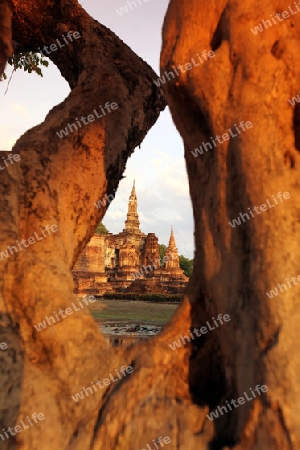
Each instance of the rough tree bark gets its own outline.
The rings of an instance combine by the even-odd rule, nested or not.
[[[284,20],[281,15],[288,8],[283,1],[248,2],[217,0],[212,2],[183,0],[171,0],[164,24],[161,72],[191,62],[192,57],[199,63],[197,54],[213,49],[215,57],[183,73],[166,84],[166,96],[176,125],[184,140],[186,160],[195,220],[195,234],[196,250],[194,272],[190,283],[191,321],[203,322],[220,313],[231,315],[231,322],[206,335],[201,347],[190,362],[190,383],[192,396],[199,405],[203,401],[213,409],[218,405],[226,405],[225,401],[240,397],[258,384],[267,384],[268,392],[208,424],[210,429],[214,426],[213,435],[214,449],[231,444],[236,449],[300,449],[299,381],[300,361],[296,345],[299,335],[299,286],[294,285],[270,299],[265,293],[300,274],[300,262],[298,257],[300,200],[299,189],[299,106],[291,107],[288,100],[298,92],[300,67],[298,59],[300,15],[294,5],[292,14]],[[253,127],[221,143],[195,158],[191,152],[216,136],[221,136],[242,122],[252,121]],[[281,20],[276,20],[255,35],[250,29],[279,12]],[[267,203],[266,199],[271,200],[272,209],[251,216],[248,209]],[[290,198],[275,206],[272,196],[280,192],[290,192]],[[227,223],[242,212],[250,215],[234,228]],[[197,364],[201,365],[199,383],[195,383]]]
[[[36,412],[44,413],[45,420],[3,441],[0,436],[1,449],[83,449],[92,448],[96,433],[95,427],[101,410],[107,401],[109,389],[78,403],[74,402],[70,396],[97,379],[101,380],[124,364],[129,365],[131,361],[120,352],[111,350],[100,334],[94,321],[86,310],[81,310],[39,333],[33,326],[55,311],[64,310],[75,301],[71,268],[104,214],[104,209],[98,210],[93,204],[117,188],[128,157],[141,142],[166,105],[162,92],[153,82],[157,77],[154,71],[109,30],[90,17],[76,1],[20,1],[9,2],[13,17],[13,38],[16,51],[36,51],[40,47],[54,43],[69,31],[78,31],[82,37],[51,53],[50,57],[70,84],[71,92],[64,102],[52,109],[43,123],[24,134],[14,146],[13,153],[21,155],[21,161],[0,172],[1,182],[1,252],[22,241],[40,234],[47,224],[59,226],[57,231],[23,250],[10,249],[7,258],[2,255],[0,285],[0,342],[7,342],[8,350],[0,351],[1,373],[0,424],[5,431]],[[100,115],[100,106],[107,103],[116,102],[119,108],[61,139],[55,134],[70,124],[76,123],[76,118],[93,114],[95,108]],[[116,382],[112,390],[118,390]]]
[[[5,0],[0,0],[0,74],[2,74],[4,70],[6,62],[9,56],[11,56],[13,51],[12,44],[11,16],[11,12]]]
[[[73,88],[70,97],[50,112],[44,123],[25,134],[13,150],[22,155],[21,165],[1,173],[1,214],[3,248],[22,238],[26,239],[45,224],[58,224],[59,232],[0,263],[6,278],[1,279],[1,340],[8,343],[9,351],[0,354],[6,365],[1,365],[1,426],[6,428],[35,411],[45,413],[45,421],[7,440],[3,448],[14,448],[14,438],[21,449],[143,449],[159,436],[171,436],[170,449],[225,449],[230,444],[236,449],[299,449],[298,381],[299,365],[294,343],[299,335],[297,286],[271,300],[264,294],[278,283],[300,273],[295,253],[299,223],[298,168],[298,108],[292,109],[286,101],[298,91],[296,50],[287,43],[298,43],[299,15],[254,37],[249,29],[279,9],[282,2],[215,2],[172,0],[165,20],[161,70],[172,70],[172,65],[185,64],[204,50],[215,50],[214,58],[166,83],[166,91],[174,120],[185,141],[185,152],[195,219],[196,253],[194,271],[183,303],[163,332],[150,341],[123,349],[112,349],[105,344],[90,316],[82,311],[37,334],[33,325],[58,308],[65,308],[74,300],[70,268],[101,217],[101,211],[94,211],[93,202],[116,187],[128,156],[153,123],[163,102],[151,81],[156,75],[110,32],[95,22],[73,1],[26,2],[24,6],[21,2],[10,2],[14,17],[14,39],[19,42],[19,50],[34,50],[71,29],[80,31],[84,38],[51,56]],[[115,101],[121,106],[111,115],[61,140],[56,137],[56,131],[105,101]],[[75,404],[69,397],[97,379],[101,380],[122,364],[134,366],[133,374]],[[267,384],[268,393],[211,422],[205,417],[209,409],[242,395],[257,384]],[[232,321],[174,352],[168,345],[190,329],[201,326],[220,313],[231,315]],[[290,191],[291,199],[233,229],[227,222],[280,191]],[[253,128],[196,158],[190,152],[212,136],[221,135],[240,120],[253,122]]]

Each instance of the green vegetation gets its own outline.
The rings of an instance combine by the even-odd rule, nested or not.
[[[184,272],[184,273],[188,278],[191,275],[193,266],[193,260],[191,260],[182,255],[180,255],[179,258],[179,263],[180,267]],[[161,260],[162,260],[166,253],[166,249],[167,249],[166,245],[162,244],[160,244],[159,247],[160,256]]]
[[[150,324],[153,323],[159,324],[159,323],[163,324],[167,322],[172,315],[173,313],[172,311],[167,317],[166,314],[155,314],[155,316],[149,314],[145,312],[140,314],[133,314],[129,312],[120,314],[116,313],[110,313],[99,311],[91,311],[92,317],[96,319],[109,320],[117,321],[120,320],[128,320],[132,321],[145,322]]]
[[[153,294],[145,294],[129,293],[125,292],[127,293],[105,293],[103,296],[104,299],[123,300],[141,301],[162,302],[166,303],[171,302],[175,302],[180,303],[182,296],[180,295],[175,295]]]
[[[43,72],[42,74],[41,66],[48,67],[49,63],[43,56],[38,53],[28,52],[24,52],[26,53],[14,54],[12,57],[8,58],[8,64],[13,67],[13,71],[12,75],[18,69],[23,69],[24,71],[29,73],[36,72],[38,75],[43,77]],[[7,79],[7,75],[4,73],[0,75],[0,81]]]
[[[102,222],[100,222],[97,227],[95,231],[95,234],[100,234],[98,235],[104,234],[108,234],[109,232],[109,231]]]
[[[184,269],[184,273],[187,277],[191,277],[190,276],[192,272],[193,266],[193,260],[191,260],[187,258],[182,255],[180,255],[179,258],[180,267],[183,271]]]
[[[166,249],[167,249],[166,245],[162,244],[160,244],[159,247],[160,258],[162,261],[166,253]]]
[[[100,322],[108,321],[117,323],[119,322],[135,323],[153,325],[165,325],[177,309],[180,304],[161,303],[157,303],[138,301],[108,300],[98,300],[97,302],[93,303],[89,309],[92,316]]]

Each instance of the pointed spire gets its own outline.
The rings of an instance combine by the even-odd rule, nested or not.
[[[137,198],[135,188],[135,180],[134,180],[132,189],[131,194],[129,198],[128,208],[127,219],[125,222],[125,230],[138,231],[140,234],[139,224],[140,226],[137,210]]]
[[[171,228],[171,232],[169,242],[169,244],[166,250],[166,256],[168,257],[168,261],[166,261],[165,266],[166,269],[179,269],[179,263],[178,248],[177,250],[173,229],[172,225]]]
[[[136,196],[135,185],[135,179],[133,182],[132,192],[131,190],[131,196]]]
[[[171,232],[169,242],[169,248],[176,248],[176,244],[174,234],[172,224],[171,226]]]

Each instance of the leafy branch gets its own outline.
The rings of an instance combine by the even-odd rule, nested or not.
[[[44,60],[44,56],[37,53],[30,52],[21,53],[12,55],[12,57],[8,58],[8,64],[12,66],[13,70],[11,75],[9,79],[7,89],[5,93],[6,94],[14,72],[18,69],[23,69],[24,71],[29,73],[36,72],[38,75],[43,77],[43,75],[41,67],[43,66],[48,67],[49,63],[45,58]],[[0,76],[0,81],[6,80],[7,76],[4,71]]]

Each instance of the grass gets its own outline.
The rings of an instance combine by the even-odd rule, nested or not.
[[[172,314],[168,316],[160,316],[156,315],[155,317],[151,316],[151,318],[143,315],[136,315],[130,314],[126,315],[124,314],[120,315],[116,315],[101,313],[96,313],[96,312],[91,315],[96,319],[108,320],[115,321],[123,320],[136,321],[140,323],[144,322],[147,323],[155,323],[159,322],[162,323],[166,323],[171,318]]]
[[[182,295],[176,295],[154,294],[148,294],[126,293],[105,293],[103,296],[104,299],[122,300],[139,301],[149,301],[161,303],[165,302],[170,303],[179,303],[182,299]]]
[[[90,310],[91,315],[98,321],[125,321],[142,323],[147,324],[155,324],[162,325],[168,322],[168,321],[174,313],[178,306],[176,305],[144,302],[140,301],[105,300],[103,301],[97,301]]]

